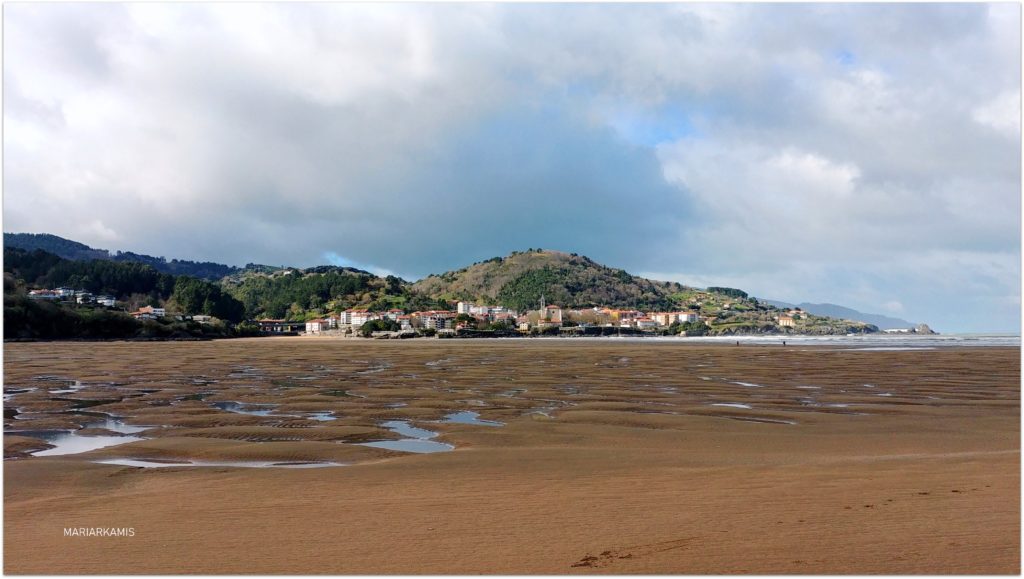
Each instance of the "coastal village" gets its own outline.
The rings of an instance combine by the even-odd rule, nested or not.
[[[291,335],[377,338],[446,337],[522,336],[649,335],[697,336],[707,335],[712,328],[722,328],[735,313],[758,314],[759,333],[801,333],[817,320],[825,319],[796,308],[780,309],[769,306],[755,312],[746,300],[716,304],[710,313],[701,309],[706,305],[699,301],[687,305],[689,309],[678,311],[646,311],[599,306],[587,308],[568,308],[549,303],[541,296],[537,309],[518,311],[499,305],[484,305],[463,301],[457,302],[454,310],[434,310],[407,312],[401,309],[375,311],[365,308],[351,308],[306,320],[258,319],[245,322],[263,335]],[[95,295],[83,290],[61,287],[54,289],[36,289],[28,292],[28,298],[120,310],[140,321],[189,321],[204,324],[225,323],[212,316],[172,311],[164,307],[149,305],[130,310],[110,295]]]
[[[301,322],[272,319],[256,320],[262,332],[269,333],[300,333],[304,335],[365,336],[382,338],[433,335],[448,337],[482,331],[503,331],[505,335],[513,333],[521,335],[586,335],[598,330],[624,331],[629,334],[688,335],[704,335],[712,323],[719,319],[717,315],[701,315],[698,310],[661,312],[603,307],[581,308],[568,308],[546,303],[542,296],[538,309],[519,312],[499,305],[481,305],[460,301],[453,311],[428,310],[407,313],[399,308],[374,313],[366,309],[347,309],[336,314]],[[807,314],[799,309],[781,311],[774,317],[779,327],[793,328]],[[359,331],[373,321],[390,322],[391,330],[379,330],[368,333]]]

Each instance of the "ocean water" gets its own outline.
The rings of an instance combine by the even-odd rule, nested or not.
[[[1021,339],[1020,335],[1002,334],[948,334],[926,335],[872,334],[866,335],[838,336],[765,335],[684,337],[666,336],[639,337],[633,336],[621,337],[508,338],[526,340],[591,340],[647,343],[710,344],[730,345],[738,342],[742,345],[782,345],[783,341],[788,346],[836,346],[854,349],[893,350],[931,349],[946,347],[1021,347]]]

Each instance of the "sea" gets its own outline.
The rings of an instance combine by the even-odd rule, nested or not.
[[[871,351],[933,349],[949,347],[1021,347],[1021,336],[1017,334],[1004,334],[951,333],[929,335],[907,334],[881,334],[812,336],[806,335],[759,335],[684,337],[649,337],[627,336],[556,338],[511,338],[532,340],[539,339],[566,340],[693,343],[759,345],[832,346]]]

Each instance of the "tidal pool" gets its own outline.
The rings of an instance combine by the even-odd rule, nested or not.
[[[390,440],[360,443],[360,445],[412,453],[423,453],[446,452],[454,449],[453,445],[428,440],[438,436],[439,433],[411,426],[410,422],[399,420],[381,422],[382,426],[395,433],[409,438],[398,440]]]
[[[54,446],[51,448],[34,452],[32,456],[51,456],[77,454],[112,446],[144,440],[143,438],[132,436],[80,436],[75,431],[63,430],[41,430],[33,431],[8,431],[8,434],[14,434],[41,439]]]
[[[245,404],[231,401],[225,401],[223,402],[216,402],[211,405],[217,408],[229,412],[257,416],[270,416],[277,405],[273,404],[265,404],[249,403]]]
[[[499,427],[506,425],[502,422],[479,419],[479,413],[470,411],[459,411],[447,415],[439,422],[450,423],[454,423],[478,425]]]

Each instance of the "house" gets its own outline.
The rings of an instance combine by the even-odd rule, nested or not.
[[[208,315],[193,315],[191,317],[192,321],[202,324],[211,324],[213,321],[213,317]]]
[[[75,292],[75,299],[78,304],[83,304],[90,303],[94,301],[94,296],[89,292],[83,291]]]
[[[699,321],[699,316],[697,312],[693,311],[685,311],[683,312],[676,312],[677,320],[681,323],[694,323]]]
[[[396,321],[400,324],[400,328],[402,331],[411,330],[413,329],[412,324],[412,315],[398,315]]]
[[[163,317],[167,314],[165,308],[149,306],[145,306],[138,309],[138,313],[147,313],[153,316],[158,317]]]
[[[305,323],[305,333],[312,334],[323,332],[329,330],[329,321],[322,319],[313,319],[315,320],[310,320]]]
[[[60,287],[55,290],[60,298],[69,298],[74,297],[75,293],[74,289],[66,287]]]
[[[108,307],[115,307],[115,299],[113,296],[105,295],[101,295],[96,298],[96,302],[101,305]]]
[[[475,307],[471,304],[466,302],[458,301],[456,310],[458,314],[469,314],[472,307]]]
[[[156,320],[157,316],[151,312],[141,311],[132,312],[130,315],[134,318],[138,320]]]
[[[386,312],[385,317],[393,321],[397,321],[399,316],[406,314],[403,310],[399,309],[390,309]]]
[[[257,321],[260,331],[266,333],[286,333],[303,331],[306,325],[302,322],[288,322],[282,319],[262,319]]]
[[[634,319],[635,327],[643,330],[646,329],[653,329],[658,327],[658,322],[652,318],[646,317],[642,317]]]
[[[669,326],[677,319],[677,315],[675,313],[663,312],[653,312],[646,316],[661,326]]]
[[[41,289],[39,290],[31,290],[27,296],[31,299],[55,300],[61,297],[59,293],[52,290]]]
[[[778,325],[781,327],[795,327],[795,322],[794,317],[787,315],[779,315],[778,318]]]
[[[633,320],[637,318],[644,317],[644,315],[642,312],[635,310],[618,310],[613,313],[613,319],[617,318],[620,322]]]
[[[338,315],[338,319],[339,325],[351,325],[352,321],[352,310],[350,309],[342,312]]]

